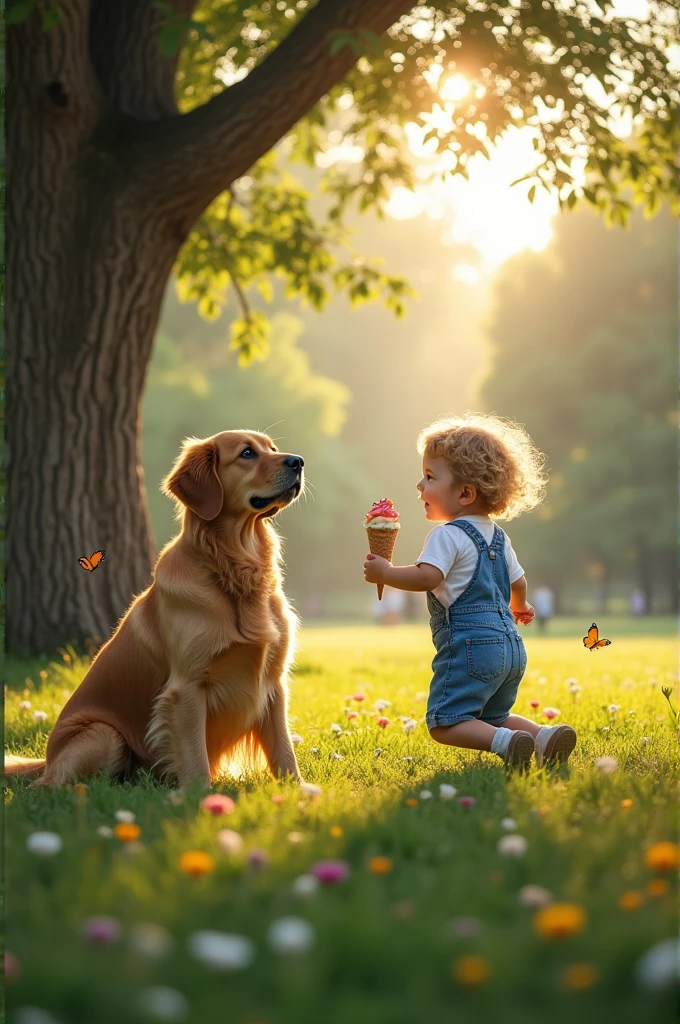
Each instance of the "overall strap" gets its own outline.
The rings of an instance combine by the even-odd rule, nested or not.
[[[456,519],[444,524],[448,526],[456,526],[464,531],[476,545],[480,553],[489,548],[482,535],[470,521]]]

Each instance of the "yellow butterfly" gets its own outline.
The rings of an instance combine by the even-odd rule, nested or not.
[[[594,622],[588,630],[587,636],[583,637],[583,643],[586,648],[592,651],[598,648],[606,646],[611,644],[611,640],[607,639],[598,639],[599,634],[597,625]]]
[[[79,564],[84,570],[93,571],[106,556],[106,550],[99,549],[92,554],[89,558],[83,556],[78,559]]]

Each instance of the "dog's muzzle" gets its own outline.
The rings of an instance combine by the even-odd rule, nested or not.
[[[273,504],[283,508],[298,497],[302,489],[304,460],[299,456],[292,455],[283,460],[282,467],[283,472],[277,476],[274,482],[274,486],[282,487],[272,496],[255,496],[250,499],[251,506],[256,510],[263,510]],[[275,507],[266,512],[267,516],[275,515],[281,508]]]

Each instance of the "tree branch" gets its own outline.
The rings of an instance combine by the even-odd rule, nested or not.
[[[166,16],[154,5],[153,0],[93,0],[90,31],[90,48],[93,64],[107,102],[116,111],[143,121],[156,120],[178,113],[173,90],[179,52],[170,56],[164,55],[159,48],[159,38]],[[190,19],[196,0],[166,0],[178,17]]]
[[[208,204],[270,149],[345,75],[357,60],[357,53],[347,44],[335,54],[331,53],[332,33],[368,31],[380,36],[414,5],[412,0],[321,0],[278,47],[244,79],[188,114],[165,120],[153,134],[153,161],[158,169],[158,187],[170,205],[175,203],[186,231]]]

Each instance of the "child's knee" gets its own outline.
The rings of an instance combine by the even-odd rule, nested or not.
[[[439,743],[445,743],[444,734],[448,732],[450,727],[433,725],[435,726],[429,727],[429,733],[432,739]]]

